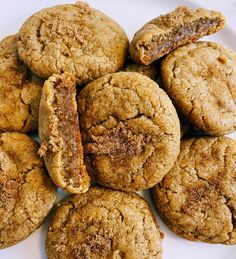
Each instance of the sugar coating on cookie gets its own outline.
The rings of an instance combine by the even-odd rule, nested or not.
[[[0,136],[0,249],[11,246],[23,240],[41,225],[52,207],[56,198],[56,188],[47,173],[42,159],[37,154],[38,144],[25,134],[19,133],[2,133]]]
[[[197,137],[188,139],[182,140],[181,145],[181,150],[178,158],[171,170],[164,178],[153,190],[152,194],[156,205],[161,216],[172,231],[185,238],[195,241],[201,241],[211,243],[236,244],[236,168],[235,164],[236,158],[236,141],[232,139],[224,137]]]
[[[0,43],[0,132],[11,131],[28,133],[36,130],[38,126],[38,110],[43,81],[37,77],[19,60],[17,52],[17,40],[16,35],[5,37]]]
[[[48,258],[95,258],[99,259],[108,258],[128,258],[132,259],[141,258],[152,258],[161,259],[162,251],[161,240],[163,236],[149,206],[144,199],[134,193],[129,193],[98,187],[92,187],[87,193],[80,195],[73,195],[61,202],[58,206],[54,216],[49,226],[46,241],[46,249]]]
[[[158,87],[156,83],[147,77],[138,73],[132,72],[120,72],[108,75],[100,78],[87,85],[80,93],[78,97],[78,108],[80,116],[80,123],[82,138],[85,148],[85,159],[88,172],[98,180],[103,185],[117,189],[132,191],[145,189],[149,188],[159,182],[170,169],[178,155],[180,138],[180,126],[176,111],[170,100],[164,91]]]
[[[211,42],[195,42],[197,43],[188,44],[179,48],[167,56],[162,63],[161,72],[164,88],[183,115],[203,131],[209,134],[218,136],[228,134],[236,130],[236,54],[231,50],[224,47],[217,43]]]
[[[204,36],[212,34],[222,29],[225,24],[225,17],[219,12],[200,8],[196,9],[190,9],[184,6],[182,6],[167,14],[158,17],[145,24],[134,36],[129,48],[129,52],[132,59],[138,63],[147,65],[161,57],[169,53],[176,48],[185,44],[193,42]]]
[[[81,137],[79,128],[76,98],[76,86],[75,77],[68,73],[63,73],[65,74],[51,76],[45,83],[43,87],[42,97],[40,102],[39,113],[39,134],[41,145],[39,152],[43,157],[49,173],[56,185],[69,192],[76,193],[86,192],[89,188],[90,180],[83,162],[83,151]]]
[[[89,7],[89,5],[83,2],[78,2],[75,4],[68,4],[55,6],[44,9],[34,14],[26,20],[19,32],[18,43],[18,51],[21,58],[35,73],[46,79],[53,74],[60,74],[64,72],[69,72],[75,75],[78,84],[85,84],[105,74],[114,72],[120,69],[124,63],[128,46],[128,40],[126,35],[122,28],[114,21],[99,11]]]

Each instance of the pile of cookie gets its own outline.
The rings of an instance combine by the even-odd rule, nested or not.
[[[196,40],[223,29],[225,22],[223,15],[215,11],[180,7],[168,14],[162,15],[144,25],[135,35],[130,44],[124,30],[112,19],[82,1],[43,9],[26,20],[17,35],[5,37],[0,43],[0,248],[5,248],[20,242],[42,224],[54,205],[57,186],[72,194],[57,204],[48,229],[46,247],[48,258],[162,258],[162,234],[147,202],[134,192],[150,189],[159,214],[171,230],[186,239],[211,243],[236,244],[236,141],[223,135],[236,131],[236,53],[216,43]],[[39,132],[40,146],[26,133]],[[91,182],[98,186],[91,187]]]

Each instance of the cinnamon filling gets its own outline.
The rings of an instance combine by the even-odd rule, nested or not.
[[[78,184],[81,181],[79,173],[80,163],[78,153],[79,155],[79,129],[77,109],[75,99],[75,92],[76,94],[75,86],[66,86],[63,81],[58,83],[55,87],[54,101],[53,105],[55,114],[58,117],[59,121],[58,125],[59,135],[62,139],[63,143],[62,156],[61,158],[63,163],[63,168],[60,173],[63,174],[65,180],[71,182]]]

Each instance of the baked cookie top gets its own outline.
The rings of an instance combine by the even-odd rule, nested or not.
[[[202,130],[211,135],[223,135],[236,131],[236,55],[232,50],[222,47],[220,44],[212,42],[195,42],[197,43],[188,44],[179,48],[168,55],[162,63],[161,71],[164,88],[185,117]]]
[[[39,109],[39,134],[41,145],[39,153],[44,159],[48,171],[56,185],[71,193],[77,193],[86,192],[88,189],[90,184],[90,180],[85,167],[83,159],[83,151],[78,119],[76,96],[76,84],[75,77],[71,74],[65,73],[61,75],[54,75],[44,82],[42,96]]]
[[[78,84],[85,84],[105,74],[114,72],[120,69],[125,61],[128,44],[128,40],[126,35],[122,28],[114,21],[99,11],[89,7],[85,2],[78,2],[75,4],[68,4],[55,6],[44,9],[34,14],[26,20],[19,32],[18,43],[18,48],[19,54],[22,59],[30,68],[30,69],[43,78],[47,78],[53,74],[60,74],[64,72],[69,72],[75,75]]]
[[[37,228],[40,226],[49,212],[53,205],[56,197],[56,190],[50,178],[47,174],[42,160],[37,154],[38,146],[36,142],[26,135],[21,133],[2,133],[0,136],[0,249],[14,245],[24,239]]]
[[[145,200],[135,193],[127,193],[99,187],[92,187],[87,193],[79,195],[72,195],[59,204],[54,216],[49,226],[46,242],[46,250],[49,259],[56,258],[102,258],[128,258],[132,259],[141,258],[152,258],[161,259],[162,249],[161,242],[162,234],[150,209]]]
[[[80,93],[78,97],[78,107],[80,118],[80,123],[82,138],[85,149],[85,156],[87,169],[90,174],[95,176],[102,185],[108,186],[117,189],[132,191],[146,189],[158,183],[169,170],[173,164],[178,155],[180,138],[180,126],[176,111],[170,100],[164,91],[158,87],[156,83],[147,77],[138,73],[132,72],[120,72],[108,75],[100,78],[87,85]]]
[[[219,12],[200,8],[194,9],[190,9],[186,6],[182,6],[169,13],[158,17],[145,24],[140,30],[136,32],[129,48],[129,52],[132,59],[138,63],[147,65],[161,57],[169,53],[173,50],[182,45],[193,42],[204,36],[212,34],[222,29],[225,24],[225,17]]]
[[[181,150],[178,158],[171,170],[164,178],[162,182],[153,189],[153,198],[160,214],[172,231],[187,239],[212,243],[232,244],[236,244],[236,169],[235,163],[236,159],[236,141],[232,139],[224,137],[198,137],[182,140],[181,145]]]
[[[0,132],[7,131],[14,131],[27,133],[36,130],[38,126],[38,109],[41,93],[41,89],[43,82],[39,78],[32,74],[28,68],[19,60],[17,52],[17,42],[16,35],[5,37],[0,43]]]

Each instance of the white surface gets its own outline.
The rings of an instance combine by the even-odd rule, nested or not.
[[[178,6],[183,5],[187,5],[190,7],[195,7],[200,6],[208,8],[220,10],[224,13],[231,28],[236,28],[236,1],[226,0],[200,0],[195,2],[179,0],[119,0],[115,1],[101,0],[87,0],[92,6],[102,11],[114,19],[123,26],[129,37],[131,39],[136,30],[146,22],[162,13],[172,10]],[[163,251],[164,249],[163,259],[236,259],[236,246],[212,245],[208,244],[191,242],[178,237],[169,230],[157,216],[162,231],[166,234],[163,243]],[[0,31],[0,39],[10,34],[16,33],[25,19],[33,13],[45,7],[66,2],[61,0],[9,0],[5,1],[1,0]],[[45,223],[41,228],[37,230],[22,242],[12,247],[0,251],[0,259],[45,259],[46,257],[44,246],[47,226]],[[216,34],[204,39],[220,42],[236,51],[236,29],[231,29],[227,26],[224,30]],[[148,192],[144,192],[144,196],[150,201]],[[236,133],[232,135],[236,140]],[[66,1],[70,3],[75,1]]]

